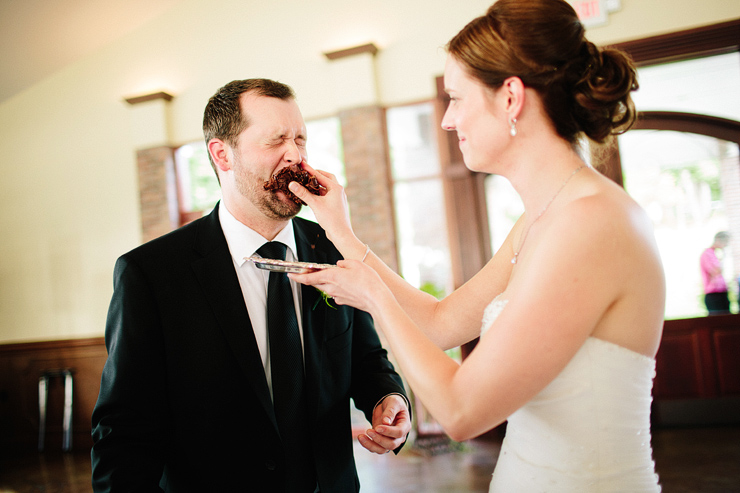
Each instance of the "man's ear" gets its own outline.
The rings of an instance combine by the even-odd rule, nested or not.
[[[525,95],[525,86],[519,77],[513,76],[504,80],[502,87],[504,90],[506,98],[506,110],[510,120],[518,118],[524,105]]]
[[[207,144],[208,151],[215,166],[221,171],[225,172],[230,170],[232,165],[229,151],[229,147],[223,140],[216,138],[212,138]]]

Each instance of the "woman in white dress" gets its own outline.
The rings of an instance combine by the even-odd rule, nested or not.
[[[493,258],[468,282],[441,301],[414,288],[393,272],[354,235],[348,217],[343,189],[332,175],[307,167],[328,190],[323,197],[314,196],[294,182],[290,188],[312,208],[318,220],[345,258],[338,268],[290,277],[321,289],[337,301],[368,311],[384,334],[410,386],[451,438],[459,441],[473,438],[508,420],[507,433],[494,473],[490,491],[515,492],[660,491],[652,457],[649,414],[656,352],[661,338],[665,297],[664,276],[649,218],[622,188],[582,162],[576,146],[581,135],[599,142],[629,127],[636,117],[629,92],[637,88],[635,71],[628,58],[616,50],[599,50],[584,38],[584,30],[571,6],[562,0],[500,0],[450,41],[443,80],[451,100],[441,126],[456,133],[467,168],[506,177],[521,196],[525,211]],[[474,351],[459,365],[442,351],[481,337]],[[367,434],[382,443],[383,438],[371,430]]]

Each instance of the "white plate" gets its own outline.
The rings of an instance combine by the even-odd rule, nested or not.
[[[333,264],[327,264],[315,263],[292,261],[288,261],[276,259],[270,259],[259,257],[245,257],[245,260],[252,262],[257,267],[265,270],[290,273],[308,273],[328,268],[338,267]]]

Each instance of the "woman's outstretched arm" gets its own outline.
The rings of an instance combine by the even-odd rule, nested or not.
[[[314,175],[327,192],[322,196],[313,195],[297,183],[291,183],[290,189],[311,208],[319,223],[326,231],[327,235],[346,259],[360,260],[375,270],[409,318],[440,348],[447,349],[466,343],[478,336],[483,310],[488,303],[504,289],[511,267],[503,257],[493,259],[483,270],[485,275],[477,275],[463,286],[441,301],[411,285],[389,267],[355,235],[349,217],[346,195],[343,188],[332,174],[312,168],[304,162],[302,166]],[[501,248],[501,252],[511,247],[507,243]]]

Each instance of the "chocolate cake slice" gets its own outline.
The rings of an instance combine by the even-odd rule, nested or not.
[[[316,178],[296,164],[282,169],[271,177],[264,185],[265,190],[276,192],[281,191],[286,194],[288,198],[297,204],[307,205],[288,189],[288,185],[292,180],[304,186],[310,192],[315,195],[320,195],[323,188],[319,184]]]

